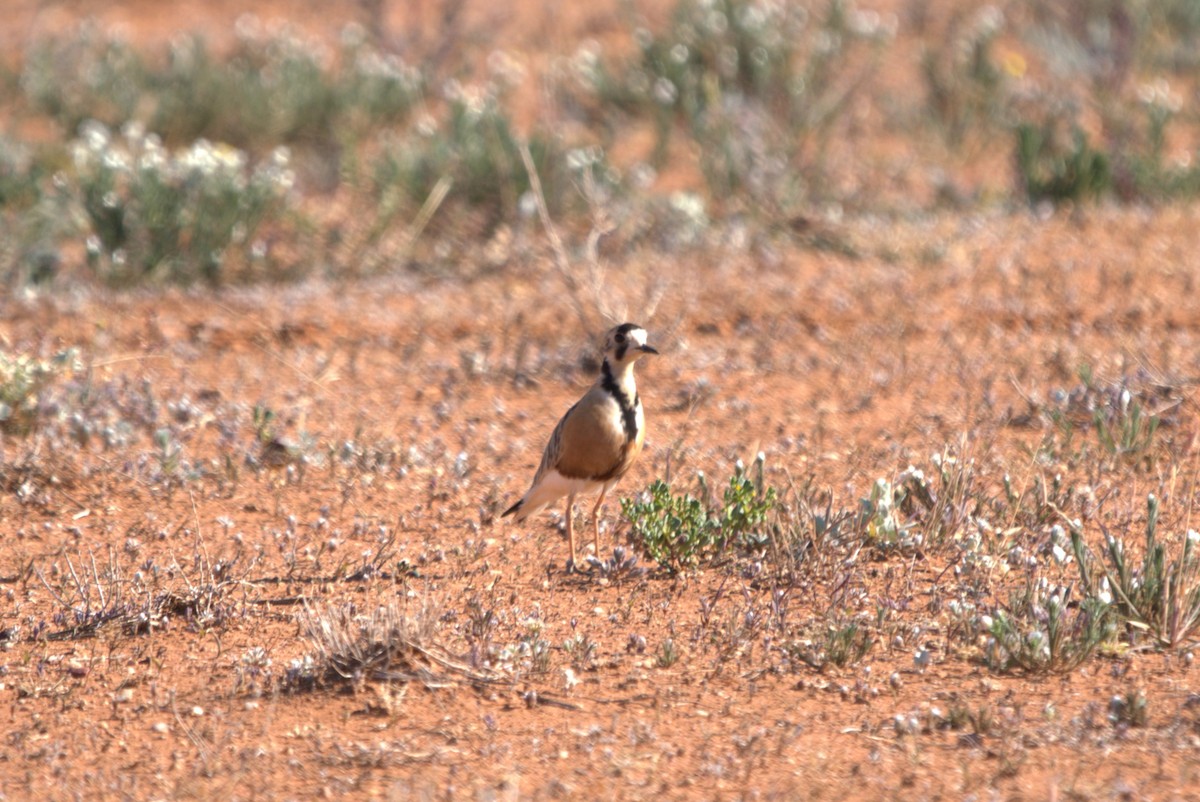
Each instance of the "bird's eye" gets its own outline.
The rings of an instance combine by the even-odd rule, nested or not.
[[[621,344],[625,343],[626,339],[626,334],[619,332],[615,336],[615,340],[617,344]]]

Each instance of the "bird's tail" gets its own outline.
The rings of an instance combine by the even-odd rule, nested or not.
[[[519,523],[536,514],[562,497],[586,490],[579,480],[572,480],[564,478],[554,469],[544,475],[540,475],[522,498],[500,516],[514,515],[515,521]]]
[[[535,487],[530,489],[525,495],[502,514],[502,518],[513,514],[515,522],[520,523],[544,509],[548,504],[554,501],[556,497],[545,498],[546,494],[542,488]]]

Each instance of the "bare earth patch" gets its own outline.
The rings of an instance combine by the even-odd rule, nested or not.
[[[948,602],[979,580],[953,545],[892,551],[817,542],[786,582],[765,581],[778,562],[730,556],[698,573],[575,577],[564,573],[565,542],[550,513],[520,529],[494,520],[534,468],[548,427],[591,379],[586,339],[545,258],[467,284],[390,279],[347,287],[35,298],[7,302],[0,337],[11,350],[44,356],[73,348],[75,363],[54,376],[39,429],[3,440],[3,691],[9,712],[1,769],[8,794],[106,796],[582,796],[702,798],[779,794],[823,798],[954,798],[996,790],[1002,798],[1191,797],[1199,729],[1189,653],[1129,650],[1097,655],[1067,675],[990,672],[956,626]],[[649,326],[664,354],[641,371],[650,432],[645,456],[619,490],[627,496],[669,473],[685,489],[698,468],[719,482],[762,450],[769,484],[827,488],[835,508],[856,509],[873,484],[944,451],[976,462],[982,488],[1008,475],[1018,490],[1052,478],[1097,501],[1071,508],[1095,544],[1102,525],[1136,542],[1147,492],[1165,493],[1162,529],[1182,532],[1193,491],[1197,311],[1190,267],[1194,211],[1156,213],[1098,211],[1079,218],[949,218],[915,226],[847,226],[861,257],[835,256],[782,244],[609,265],[609,280],[626,289],[629,316]],[[1037,410],[1078,385],[1082,364],[1103,382],[1142,373],[1171,388],[1151,465],[1107,464],[1042,447],[1053,431]],[[832,624],[862,615],[872,634],[866,657],[843,666],[804,659]],[[310,624],[323,618],[365,652],[327,672],[330,641]],[[387,613],[394,634],[362,642],[353,620]],[[669,288],[653,314],[639,305],[638,290],[652,278]],[[1125,721],[1111,699],[1141,696],[1145,715]],[[606,543],[625,540],[616,501],[608,503]],[[1036,552],[1045,532],[1019,524],[1011,539]]]

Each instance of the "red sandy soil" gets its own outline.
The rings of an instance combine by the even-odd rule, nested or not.
[[[1146,649],[1095,656],[1067,675],[992,674],[950,624],[945,604],[973,579],[957,576],[954,547],[887,555],[840,546],[809,557],[785,592],[786,619],[766,625],[774,588],[753,576],[753,560],[727,560],[700,572],[613,580],[565,574],[566,542],[550,512],[519,526],[495,518],[527,485],[552,424],[593,379],[589,362],[600,315],[644,323],[663,355],[638,367],[649,430],[645,455],[618,489],[626,497],[667,474],[687,490],[697,469],[722,484],[736,461],[764,452],[770,484],[810,484],[833,495],[835,508],[855,509],[872,484],[947,448],[976,462],[992,490],[1006,472],[1019,488],[1056,474],[1102,503],[1072,508],[1098,543],[1101,523],[1136,541],[1147,492],[1164,496],[1163,531],[1185,531],[1196,472],[1194,382],[1200,374],[1200,304],[1195,293],[1197,209],[1100,209],[1072,215],[985,214],[829,224],[848,256],[788,239],[716,243],[675,256],[648,250],[617,259],[581,295],[584,323],[548,255],[535,248],[470,280],[408,277],[216,291],[61,291],[0,301],[0,347],[43,357],[74,347],[81,367],[50,386],[59,405],[32,435],[0,439],[0,633],[0,798],[245,799],[372,798],[405,799],[1199,799],[1200,717],[1189,656]],[[434,621],[430,641],[459,667],[410,658],[432,672],[414,681],[329,683],[307,691],[282,687],[289,662],[314,651],[297,614],[346,603],[365,613],[387,604]],[[1040,413],[1086,364],[1103,383],[1142,374],[1170,388],[1152,465],[1038,456],[1052,430]],[[229,29],[237,3],[11,3],[7,40],[93,14],[155,42],[182,28]],[[139,632],[113,621],[88,637],[61,638],[79,587],[187,593],[217,584],[219,615],[201,620],[180,611]],[[820,638],[832,610],[873,617],[881,605],[896,605],[861,663],[818,671],[781,656],[786,639]],[[604,36],[617,12],[597,6],[557,14],[527,2],[504,23],[519,50],[560,34]],[[279,435],[299,452],[290,471],[266,469],[251,413],[257,403],[277,412]],[[542,667],[516,657],[497,683],[471,677],[471,648],[483,649],[496,666],[534,631],[552,647]],[[292,23],[323,34],[362,13],[356,5],[272,4]],[[986,725],[901,732],[896,716],[927,722],[933,709],[967,709]],[[70,439],[72,414],[130,426],[124,443]],[[1109,723],[1110,698],[1140,692],[1148,699],[1144,726]],[[166,426],[181,449],[183,479],[165,479],[154,434]],[[615,499],[605,506],[602,551],[628,536]],[[254,682],[245,662],[253,647],[264,649],[271,668]],[[384,549],[383,572],[358,582],[348,575]],[[576,634],[595,644],[586,658],[562,646]],[[667,638],[679,652],[672,666],[657,660]],[[481,647],[479,610],[494,615]],[[409,11],[389,10],[393,36]],[[1042,530],[1014,536],[1040,543]]]

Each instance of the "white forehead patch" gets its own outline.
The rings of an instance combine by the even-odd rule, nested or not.
[[[632,329],[628,334],[629,339],[640,346],[644,346],[647,341],[647,332],[643,329],[637,328],[639,329]]]

